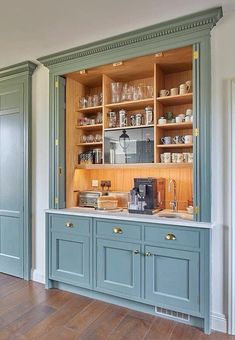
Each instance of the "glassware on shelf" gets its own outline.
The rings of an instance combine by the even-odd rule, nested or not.
[[[119,82],[114,82],[112,83],[111,84],[111,89],[112,103],[117,103],[121,101],[121,99],[123,83]]]
[[[122,108],[119,112],[119,125],[120,127],[124,127],[127,126],[127,111],[123,109]]]
[[[87,143],[93,143],[94,141],[94,136],[90,134],[90,135],[87,136]]]
[[[121,101],[128,101],[128,90],[129,86],[128,83],[125,83],[123,86],[122,90]]]
[[[93,94],[92,101],[93,106],[99,106],[100,102],[100,98],[98,94],[95,94],[94,96]]]
[[[102,162],[102,150],[101,148],[97,148],[92,150],[93,152],[93,160],[94,164],[101,164]]]
[[[102,124],[102,119],[103,121],[102,117],[102,113],[100,112],[98,112],[96,116],[95,123],[98,124]]]
[[[153,98],[154,94],[154,90],[152,85],[148,85],[145,87],[147,87],[146,91],[147,89],[147,98]]]
[[[145,125],[148,125],[153,124],[153,108],[151,106],[147,106],[145,109]]]
[[[86,97],[81,97],[79,100],[79,107],[82,108],[86,108],[87,106],[87,101]]]
[[[114,128],[117,127],[117,116],[116,112],[110,111],[109,113],[108,111],[109,126],[110,128]]]
[[[87,136],[86,135],[82,135],[80,138],[80,142],[82,143],[86,143],[87,141]]]
[[[102,140],[102,135],[100,134],[96,134],[95,137],[95,141],[97,142],[101,142]]]

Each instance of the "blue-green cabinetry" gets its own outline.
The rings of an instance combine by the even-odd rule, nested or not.
[[[58,287],[58,283],[65,283],[72,287],[87,288],[78,292],[93,296],[99,298],[111,299],[115,296],[121,300],[133,302],[151,309],[145,310],[154,313],[154,307],[161,307],[172,311],[184,313],[199,319],[206,332],[210,332],[210,248],[210,230],[201,228],[166,225],[159,223],[141,223],[137,221],[133,221],[65,215],[61,214],[47,213],[47,220],[46,236],[47,244],[47,287]]]

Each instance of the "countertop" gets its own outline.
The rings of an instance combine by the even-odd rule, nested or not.
[[[89,208],[75,207],[74,208],[58,209],[50,209],[46,210],[46,213],[49,213],[67,215],[82,216],[99,218],[110,219],[122,220],[131,221],[137,221],[143,223],[156,223],[168,225],[181,226],[211,229],[214,225],[213,223],[205,222],[198,222],[186,219],[176,218],[172,218],[158,217],[157,215],[131,214],[126,211],[113,212],[109,211],[98,211],[93,208]]]

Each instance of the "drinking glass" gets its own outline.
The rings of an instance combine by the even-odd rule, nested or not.
[[[116,103],[121,101],[121,96],[123,84],[120,82],[115,82],[111,83],[111,85],[112,103]]]
[[[153,86],[151,85],[147,85],[147,98],[153,98]]]

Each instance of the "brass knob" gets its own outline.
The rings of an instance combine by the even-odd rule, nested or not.
[[[173,234],[170,233],[166,235],[165,238],[167,240],[176,240],[176,236]]]
[[[113,228],[113,233],[118,234],[122,234],[123,232],[121,228],[120,227],[117,227]]]
[[[152,253],[148,252],[144,252],[146,253],[143,255],[150,257],[148,256],[152,256]]]
[[[66,222],[65,227],[69,228],[73,228],[73,223],[69,222]]]
[[[134,250],[134,254],[137,255],[135,254],[140,254],[140,252],[137,248],[137,250]]]

